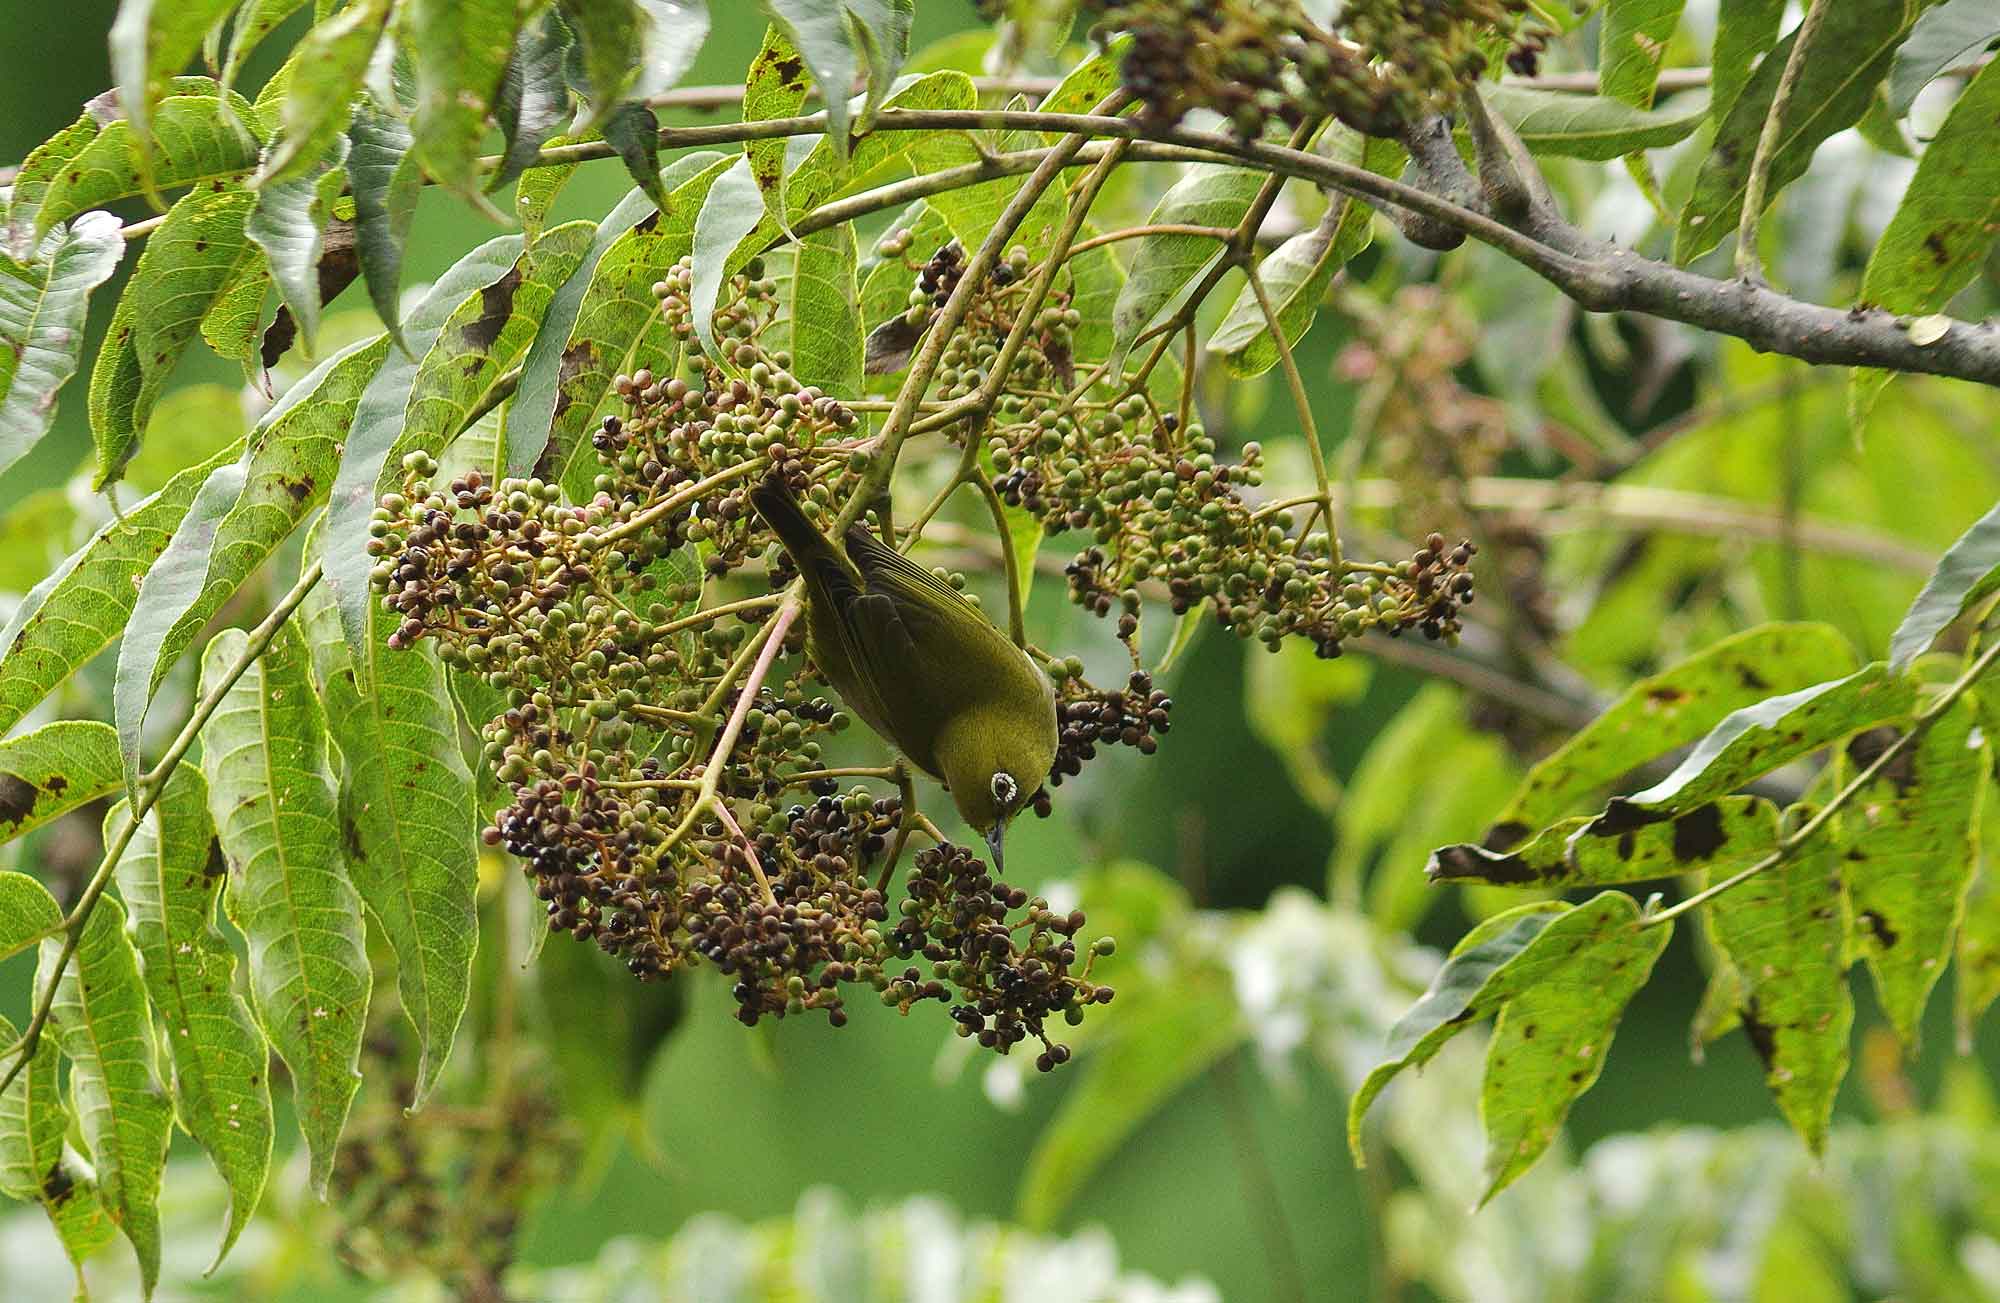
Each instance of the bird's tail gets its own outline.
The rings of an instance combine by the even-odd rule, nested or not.
[[[783,479],[775,474],[766,477],[750,490],[749,496],[752,506],[771,528],[802,571],[822,569],[830,565],[835,572],[845,572],[848,568],[829,540],[806,516],[797,498]]]

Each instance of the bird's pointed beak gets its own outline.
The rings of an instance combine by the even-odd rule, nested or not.
[[[1002,820],[995,823],[994,827],[986,834],[985,839],[991,853],[991,860],[994,876],[998,877],[1003,871],[1003,844],[1006,822]]]

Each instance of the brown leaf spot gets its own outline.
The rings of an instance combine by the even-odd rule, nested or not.
[[[1674,820],[1672,852],[1676,860],[1684,863],[1690,860],[1711,858],[1727,840],[1719,807],[1714,803],[1709,803]]]
[[[517,265],[511,269],[499,280],[480,291],[480,316],[460,329],[460,339],[467,348],[481,352],[491,350],[511,316],[511,308],[516,292],[523,279]]]
[[[59,1157],[44,1176],[40,1185],[42,1197],[51,1208],[58,1208],[70,1198],[74,1191],[74,1182]]]
[[[16,775],[9,773],[0,773],[0,827],[16,827],[24,822],[34,810],[38,788]]]
[[[1900,936],[1879,911],[1870,909],[1861,911],[1857,917],[1866,928],[1879,946],[1885,950],[1893,948]]]
[[[1757,1000],[1752,996],[1740,1010],[1740,1018],[1746,1034],[1768,1073],[1772,1067],[1775,1055],[1775,1036],[1773,1027],[1761,1018]]]
[[[1663,708],[1670,708],[1680,704],[1688,699],[1689,694],[1683,689],[1668,685],[1651,687],[1646,694],[1649,701]]]

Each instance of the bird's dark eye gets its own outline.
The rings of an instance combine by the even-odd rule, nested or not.
[[[1012,807],[1019,793],[1019,788],[1015,779],[1005,771],[994,774],[991,784],[991,793],[997,805],[1004,809]]]

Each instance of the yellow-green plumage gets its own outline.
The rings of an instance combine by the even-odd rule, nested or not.
[[[807,519],[788,487],[773,477],[752,490],[751,500],[796,563],[805,584],[810,647],[817,665],[853,711],[918,766],[946,783],[963,818],[999,851],[1000,830],[1043,784],[1056,752],[1058,734],[1052,685],[1023,651],[952,587],[858,527],[847,532],[845,556]]]

